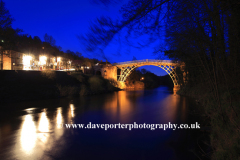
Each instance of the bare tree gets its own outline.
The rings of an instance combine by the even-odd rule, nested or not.
[[[51,36],[46,33],[44,36],[44,41],[48,43],[52,46],[55,46],[56,42],[56,40]]]
[[[0,28],[2,29],[11,28],[11,25],[14,20],[11,15],[10,16],[9,10],[6,9],[5,4],[2,0],[0,2]]]

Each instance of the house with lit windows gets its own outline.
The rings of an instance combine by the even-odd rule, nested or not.
[[[75,70],[74,65],[75,67],[75,63],[73,64],[71,59],[58,56],[54,56],[50,54],[38,54],[24,53],[18,52],[11,50],[5,50],[1,52],[0,58],[1,66],[0,64],[0,69],[7,70],[34,70],[38,71],[47,70],[57,70],[66,71]]]
[[[11,50],[5,50],[4,52],[3,50],[2,59],[3,64],[2,67],[3,65],[3,70],[21,70],[23,69],[23,65],[22,61],[23,55],[22,53]]]

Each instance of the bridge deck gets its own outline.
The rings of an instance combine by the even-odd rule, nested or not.
[[[154,63],[152,64],[157,63],[155,64],[160,63],[164,63],[173,64],[177,64],[181,63],[179,61],[169,60],[160,60],[150,59],[146,59],[144,60],[140,60],[128,61],[124,62],[114,63],[113,66],[120,66],[131,65],[135,64],[148,63]]]

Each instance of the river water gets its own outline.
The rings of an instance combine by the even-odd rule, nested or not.
[[[145,124],[177,124],[190,123],[188,116],[188,107],[193,104],[188,98],[177,95],[173,95],[168,87],[161,87],[151,90],[127,91],[121,91],[107,94],[88,96],[72,99],[50,100],[26,102],[20,103],[10,104],[6,107],[19,108],[28,108],[23,110],[8,111],[2,111],[1,115],[0,132],[0,159],[102,159],[167,159],[171,160],[178,159],[195,159],[192,150],[192,137],[190,129],[158,129],[152,130],[149,128],[128,129],[122,128],[104,130],[100,128],[93,129],[67,128],[65,124],[83,124],[86,126],[90,124]]]

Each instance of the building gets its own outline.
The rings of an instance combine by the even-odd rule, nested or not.
[[[71,66],[72,65],[71,67],[74,69],[76,70],[74,71],[79,71],[84,73],[84,69],[82,60],[72,60]]]
[[[109,69],[106,69],[112,66],[112,64],[106,60],[106,62],[104,62],[101,60],[100,62],[96,64],[93,68],[95,72],[95,75],[100,75],[105,78],[107,78],[107,70]]]
[[[58,56],[54,56],[50,54],[39,54],[23,53],[18,52],[11,50],[5,50],[0,53],[0,70],[35,70],[39,71],[46,70],[57,70],[66,71],[75,70],[75,68],[73,68],[73,66],[77,68],[82,70],[81,62],[74,62],[74,64],[73,64],[71,59]]]
[[[3,70],[21,70],[23,69],[23,65],[22,61],[23,55],[22,53],[11,50],[5,50],[4,52],[3,50],[3,54],[2,57],[1,55],[3,64],[2,67],[3,65]]]

